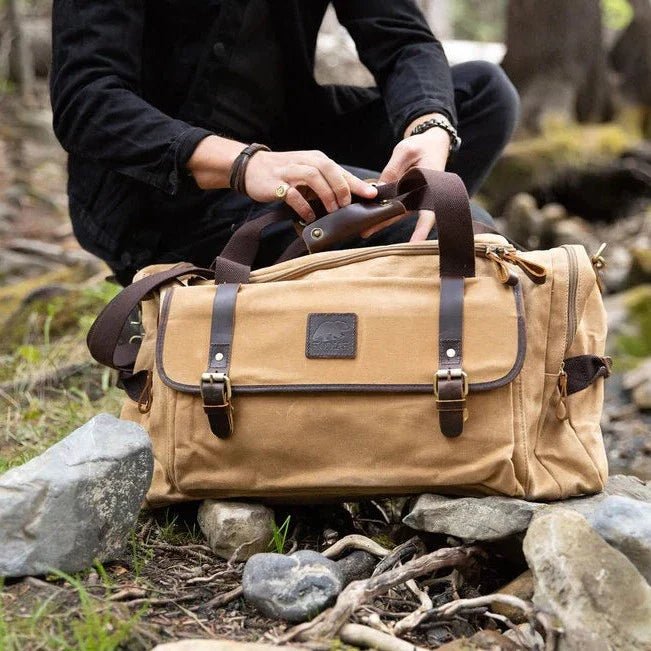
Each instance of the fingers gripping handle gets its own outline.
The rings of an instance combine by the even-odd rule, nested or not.
[[[306,227],[303,233],[303,238],[310,252],[322,251],[377,224],[410,211],[421,210],[433,210],[436,214],[441,260],[440,273],[444,276],[471,277],[475,275],[474,241],[473,228],[468,195],[461,179],[455,174],[415,168],[407,173],[395,184],[382,185],[378,187],[380,201],[355,203],[325,216]]]

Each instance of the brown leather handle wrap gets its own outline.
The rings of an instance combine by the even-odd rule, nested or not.
[[[304,242],[312,253],[323,250],[389,218],[411,211],[423,209],[433,210],[436,214],[441,254],[441,275],[471,277],[475,274],[473,225],[468,196],[462,180],[455,174],[414,167],[397,182],[378,186],[378,197],[372,202],[357,202],[320,218],[305,229],[303,239],[291,245],[281,257],[281,262],[306,253]],[[247,222],[236,231],[223,250],[220,257],[250,267],[258,253],[262,230],[271,224],[297,218],[291,209],[283,208],[269,212],[254,220]],[[494,232],[484,225],[475,226],[476,232]],[[321,229],[322,233],[315,237],[315,229]]]
[[[405,214],[405,206],[397,199],[378,202],[360,203],[354,203],[345,208],[336,211],[315,221],[303,230],[302,237],[309,252],[313,253],[323,251],[344,240],[357,235],[361,232],[375,225],[394,217]]]

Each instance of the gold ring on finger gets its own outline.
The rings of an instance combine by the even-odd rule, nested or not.
[[[276,188],[275,192],[275,196],[279,199],[284,199],[286,196],[288,192],[290,186],[284,183],[282,183]]]

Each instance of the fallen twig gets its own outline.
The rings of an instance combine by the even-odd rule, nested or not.
[[[432,610],[433,604],[428,594],[419,588],[413,580],[409,580],[406,584],[409,589],[419,598],[420,605],[416,610],[397,622],[393,628],[395,635],[399,636],[411,630],[417,626],[421,619],[421,615]]]
[[[206,603],[202,605],[202,607],[209,608],[217,608],[221,607],[243,595],[243,588],[239,586],[226,593],[219,595]]]
[[[334,558],[339,556],[345,551],[351,549],[362,550],[376,556],[383,557],[389,556],[391,552],[366,536],[356,534],[346,536],[320,553],[327,558]]]
[[[425,651],[409,642],[402,640],[391,635],[363,625],[350,623],[344,625],[339,632],[340,639],[344,642],[358,647],[376,649],[379,651]]]
[[[399,562],[403,562],[410,557],[422,555],[426,551],[425,546],[421,539],[416,536],[396,547],[381,561],[377,565],[372,575],[372,577],[383,573],[394,566]]]
[[[412,560],[381,575],[364,580],[351,582],[340,594],[334,606],[322,613],[312,621],[295,627],[288,632],[285,641],[297,638],[302,640],[329,639],[336,636],[341,628],[360,606],[396,586],[423,575],[431,573],[443,567],[455,566],[465,563],[469,557],[478,550],[473,547],[457,547],[453,548],[443,548]]]

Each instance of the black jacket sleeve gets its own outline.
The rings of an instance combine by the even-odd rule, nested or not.
[[[386,104],[388,113],[397,139],[402,139],[404,131],[412,120],[427,113],[438,112],[446,115],[456,126],[456,117],[453,88],[449,65],[440,43],[431,32],[423,15],[411,0],[334,0],[334,5],[339,21],[348,30],[356,44],[360,58],[374,76]]]
[[[50,85],[55,134],[67,151],[104,164],[109,168],[172,194],[176,193],[183,177],[185,164],[199,141],[211,133],[164,114],[141,97],[141,68],[144,14],[144,0],[53,0],[53,61]]]

